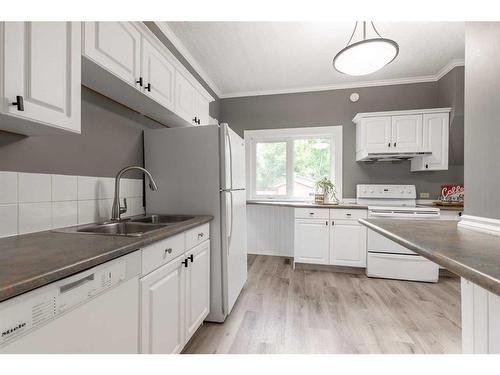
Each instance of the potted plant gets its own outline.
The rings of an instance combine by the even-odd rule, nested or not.
[[[315,182],[315,191],[316,189],[315,198],[315,203],[318,204],[334,203],[338,203],[338,199],[336,195],[336,189],[334,184],[329,178],[325,176]]]

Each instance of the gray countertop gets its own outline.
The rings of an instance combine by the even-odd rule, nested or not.
[[[282,206],[286,207],[301,208],[319,208],[354,209],[367,209],[367,205],[361,205],[354,203],[327,204],[318,205],[313,203],[303,202],[298,202],[276,201],[268,201],[248,200],[246,204],[257,205]]]
[[[184,222],[168,226],[140,237],[133,237],[87,234],[67,233],[48,231],[10,237],[0,239],[0,302],[87,269],[132,252],[151,243],[174,235],[212,220],[213,216],[195,216],[194,218]]]
[[[369,206],[350,202],[351,203],[330,204],[326,204],[320,205],[312,203],[304,202],[275,201],[253,200],[247,200],[247,205],[258,205],[279,206],[297,208],[317,208],[358,209],[367,209]],[[442,206],[438,206],[432,203],[424,203],[418,202],[416,206],[427,207],[433,207],[438,208],[445,211],[463,211],[463,208],[457,207]]]
[[[457,227],[457,221],[439,220],[409,220],[387,219],[358,219],[362,224],[388,238],[444,267],[462,277],[488,290],[496,295],[500,295],[500,237],[482,233],[463,228]]]

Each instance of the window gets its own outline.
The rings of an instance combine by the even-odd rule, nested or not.
[[[326,176],[333,181],[337,189],[338,196],[342,197],[342,126],[337,126],[325,127],[245,131],[245,138],[247,153],[247,183],[249,199],[274,199],[297,200],[311,200],[314,193],[314,184],[317,179]]]

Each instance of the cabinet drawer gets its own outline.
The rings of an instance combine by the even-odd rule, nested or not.
[[[142,251],[142,275],[145,275],[154,270],[178,256],[184,253],[186,249],[185,246],[185,242],[184,233],[181,233],[172,237],[162,240],[143,248]]]
[[[190,230],[186,232],[186,249],[190,249],[202,242],[210,238],[209,231],[209,223],[205,224],[197,227]]]
[[[438,265],[420,256],[414,255],[388,254],[378,254],[369,252],[367,256],[367,277],[374,277],[394,279],[415,281],[434,282],[438,282],[439,273],[439,269]]]
[[[362,218],[367,218],[367,210],[359,209],[330,209],[330,219],[352,219],[356,220]]]
[[[295,217],[298,218],[324,219],[329,219],[329,210],[325,208],[326,209],[320,208],[296,208],[295,211]]]

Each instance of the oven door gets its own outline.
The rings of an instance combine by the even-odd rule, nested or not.
[[[404,247],[389,239],[370,229],[368,229],[367,234],[367,252],[379,253],[400,254],[404,254],[417,255],[416,253]]]

